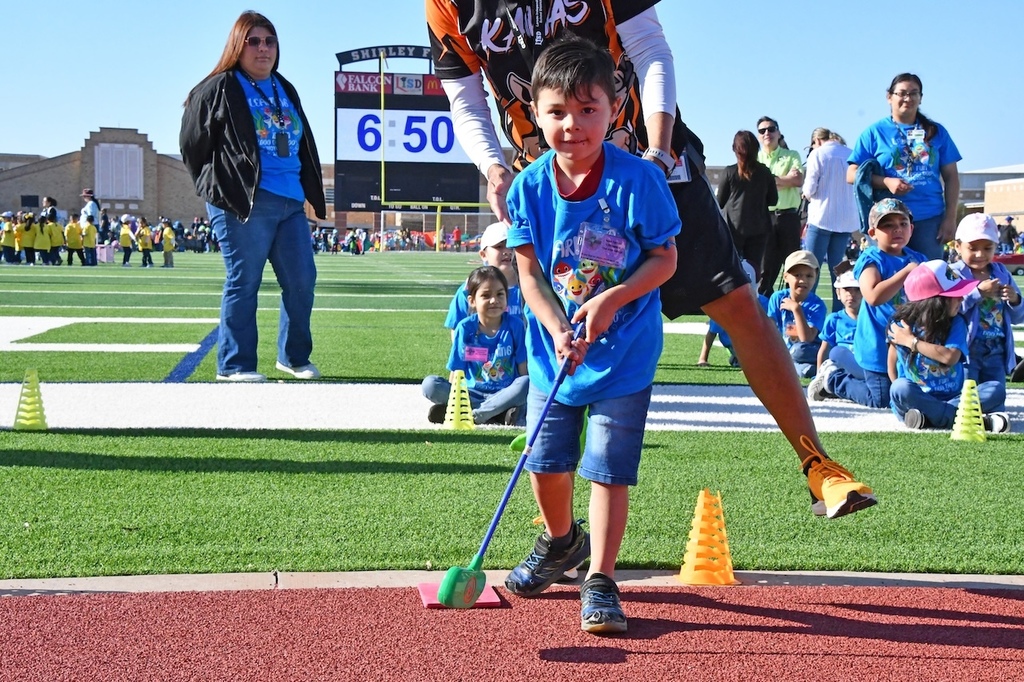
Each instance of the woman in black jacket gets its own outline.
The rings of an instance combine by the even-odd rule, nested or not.
[[[300,379],[316,379],[320,373],[310,361],[312,342],[310,324],[316,274],[310,243],[310,227],[304,212],[304,201],[308,201],[320,219],[326,216],[320,164],[314,140],[294,87],[277,72],[280,54],[276,30],[271,22],[258,12],[245,11],[234,24],[220,60],[211,73],[188,94],[179,138],[183,160],[201,198],[206,200],[211,225],[222,250],[227,273],[223,293],[219,331],[217,380],[228,381],[264,381],[266,377],[257,372],[257,296],[266,262],[270,261],[282,290],[276,368]]]
[[[771,225],[767,208],[779,201],[774,177],[769,169],[757,160],[759,144],[752,132],[743,130],[736,133],[732,147],[737,159],[737,163],[726,167],[717,189],[717,200],[732,233],[735,246],[742,259],[752,264],[759,278],[762,259]]]

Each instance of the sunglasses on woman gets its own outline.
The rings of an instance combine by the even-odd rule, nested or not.
[[[768,133],[774,133],[778,130],[776,126],[769,126],[762,128],[758,128],[757,132],[762,135]]]
[[[253,48],[258,48],[261,44],[265,44],[269,48],[275,47],[278,43],[277,37],[273,35],[269,35],[263,38],[256,36],[250,36],[245,39],[245,44]]]

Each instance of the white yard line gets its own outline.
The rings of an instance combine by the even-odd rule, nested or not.
[[[75,429],[126,428],[171,428],[267,430],[289,429],[310,430],[437,430],[445,428],[427,422],[428,403],[416,384],[355,384],[283,381],[259,384],[177,383],[41,383],[41,392],[46,420],[50,428]],[[778,432],[774,421],[747,386],[655,385],[646,428],[653,430],[692,431],[741,431]],[[842,401],[811,402],[810,408],[820,432],[893,432],[906,430],[888,410],[873,410]],[[0,384],[0,428],[11,428],[16,417],[21,384]],[[1015,433],[1024,433],[1024,389],[1008,389],[1007,405]],[[155,408],[120,411],[87,409],[94,405],[120,404]],[[169,406],[203,405],[204,409],[165,409]]]

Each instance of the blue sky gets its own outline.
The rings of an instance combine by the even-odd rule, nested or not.
[[[1019,0],[936,1],[912,6],[869,0],[851,4],[800,0],[780,2],[662,0],[657,8],[675,56],[680,105],[684,119],[704,141],[710,164],[732,164],[731,140],[737,129],[753,130],[760,115],[776,117],[792,148],[804,148],[814,126],[829,126],[852,142],[868,124],[889,114],[883,93],[894,75],[905,70],[919,74],[925,84],[922,111],[948,128],[962,155],[961,171],[1024,163],[1024,75],[1020,29],[1024,22],[1024,3]],[[91,3],[40,0],[7,4],[2,23],[7,40],[2,71],[9,123],[0,128],[0,152],[57,155],[78,150],[90,132],[102,127],[136,128],[148,135],[159,153],[177,154],[181,104],[189,89],[214,67],[230,27],[241,11],[253,6],[274,21],[282,41],[281,73],[296,84],[326,163],[334,144],[333,75],[337,67],[336,52],[381,44],[427,44],[421,0],[352,0],[245,3],[185,0],[162,3],[106,1]],[[428,65],[421,60],[390,61],[390,71],[420,72]]]

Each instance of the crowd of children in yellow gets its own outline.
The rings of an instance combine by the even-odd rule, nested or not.
[[[31,212],[5,212],[0,215],[0,245],[2,252],[0,263],[11,265],[73,265],[76,255],[81,266],[97,266],[98,232],[94,217],[89,214],[71,213],[65,225],[61,225],[51,213],[44,209],[38,216]],[[169,219],[163,218],[157,226],[150,226],[146,218],[124,214],[120,218],[116,241],[122,252],[122,267],[130,267],[129,259],[134,249],[142,252],[142,267],[154,267],[151,252],[158,247],[163,253],[163,268],[174,268],[173,254],[176,248],[176,235]],[[62,252],[66,252],[66,263],[62,256]]]

